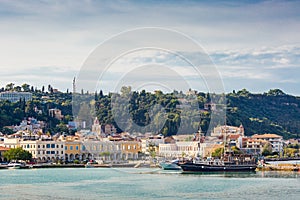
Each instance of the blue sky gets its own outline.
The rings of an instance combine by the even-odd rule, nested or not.
[[[187,35],[197,42],[211,58],[222,78],[226,92],[246,88],[253,92],[263,92],[273,88],[279,88],[290,94],[300,95],[299,79],[300,73],[300,11],[300,1],[245,1],[241,3],[233,1],[177,1],[29,1],[11,1],[0,0],[0,50],[1,54],[0,65],[1,72],[0,79],[0,85],[4,86],[10,82],[21,84],[25,82],[39,87],[50,84],[62,90],[71,89],[73,77],[77,75],[86,59],[99,45],[113,36],[127,30],[144,27],[159,27],[178,31]],[[99,85],[106,91],[111,90],[109,80],[107,82]],[[184,65],[177,64],[179,74],[185,74],[186,70]],[[143,63],[143,56],[139,55],[141,66]],[[166,54],[163,59],[171,59]],[[125,42],[117,45],[129,45]],[[117,81],[111,77],[111,82]],[[202,87],[193,89],[202,90]],[[130,61],[126,63],[130,65]]]

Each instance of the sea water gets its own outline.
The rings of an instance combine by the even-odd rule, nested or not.
[[[112,168],[79,168],[69,169],[38,169],[16,170],[0,170],[0,199],[80,199],[140,199],[144,200],[151,199],[235,199],[300,199],[300,172],[268,172],[217,174],[183,174],[180,172],[170,172],[159,169],[150,169],[120,168],[116,169]]]

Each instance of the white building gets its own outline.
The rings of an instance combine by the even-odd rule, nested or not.
[[[149,152],[149,146],[157,146],[157,148],[160,144],[164,144],[165,143],[165,139],[163,135],[154,135],[156,136],[151,135],[145,138],[141,139],[142,152],[146,154],[150,153]]]
[[[20,100],[21,99],[25,99],[25,101],[28,101],[32,99],[32,94],[28,92],[17,92],[11,91],[7,91],[5,92],[1,92],[0,95],[0,100],[8,100],[12,102],[16,102]]]
[[[4,137],[3,146],[9,148],[16,148],[20,146],[20,143],[21,139],[19,138],[10,138]]]
[[[82,141],[81,149],[81,153],[82,159],[102,160],[115,161],[120,160],[122,157],[121,153],[121,149],[120,145],[115,145],[114,142],[108,141],[99,141],[85,140],[87,141]]]
[[[31,156],[39,162],[47,162],[57,160],[64,160],[65,158],[65,147],[64,142],[60,141],[54,141],[50,140],[46,141],[38,140],[24,140],[20,142],[20,147],[28,151],[33,155]]]
[[[275,152],[279,152],[279,153],[283,151],[283,137],[276,134],[264,134],[260,135],[256,134],[251,137],[251,138],[255,139],[259,139],[267,141],[271,143],[272,147],[272,151]]]
[[[198,155],[199,151],[198,146],[199,142],[197,141],[191,141],[189,142],[177,142],[173,144],[159,144],[159,156],[169,158],[192,157],[196,157]]]
[[[232,134],[241,134],[239,135],[244,136],[244,128],[241,124],[239,127],[224,125],[225,126],[218,126],[214,128],[212,134],[211,132],[211,136],[217,137],[221,136],[225,134],[227,135]]]

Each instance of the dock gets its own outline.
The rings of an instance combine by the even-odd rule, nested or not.
[[[262,166],[258,166],[257,170],[260,171],[299,171],[300,173],[300,164],[266,164]]]

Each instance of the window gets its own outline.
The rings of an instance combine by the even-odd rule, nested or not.
[[[76,146],[76,150],[79,150],[79,148],[80,147]]]
[[[59,148],[59,145],[56,145],[56,148]]]
[[[63,148],[63,145],[61,145],[61,148]]]
[[[73,146],[70,146],[70,150],[73,150]]]
[[[50,154],[50,151],[46,151],[46,154]]]
[[[65,150],[68,150],[68,146],[65,146]]]
[[[51,148],[55,148],[55,144],[51,144]]]
[[[50,144],[46,144],[46,148],[50,148]]]
[[[83,144],[82,149],[84,151],[86,149],[84,145]]]
[[[55,151],[51,151],[51,154],[55,154]]]

